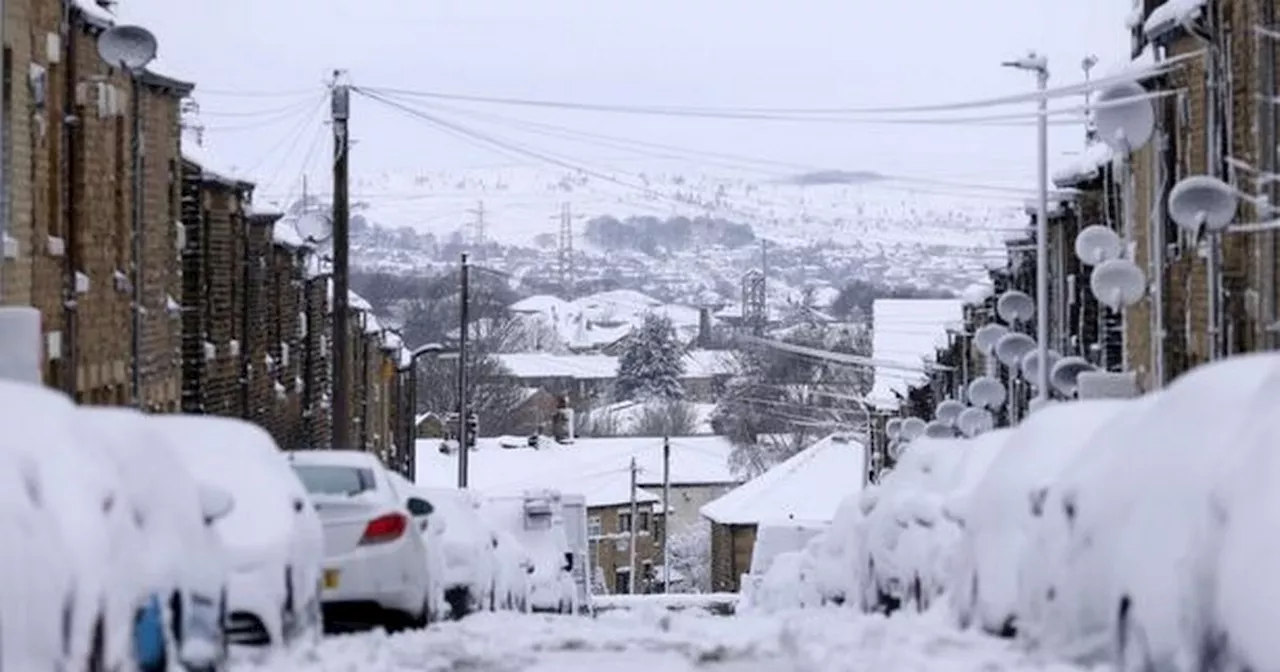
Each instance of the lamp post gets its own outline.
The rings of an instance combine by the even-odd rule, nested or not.
[[[1049,75],[1046,56],[1032,52],[1019,60],[1003,62],[1002,66],[1035,72],[1037,79],[1038,102],[1037,133],[1037,185],[1038,189],[1036,239],[1036,290],[1037,348],[1039,360],[1042,364],[1037,372],[1037,402],[1047,402],[1049,395],[1049,367],[1043,365],[1048,359],[1048,245],[1047,241],[1048,173],[1047,97],[1045,96]]]
[[[407,407],[405,429],[404,444],[408,457],[406,477],[413,481],[416,470],[416,452],[415,443],[416,435],[417,395],[418,379],[417,374],[419,358],[429,354],[438,354],[445,351],[445,347],[437,343],[427,343],[410,351],[407,361],[401,371],[407,374],[407,388],[406,401]]]
[[[142,263],[143,239],[143,161],[141,103],[141,77],[146,66],[156,58],[157,42],[155,36],[145,28],[129,25],[116,25],[100,34],[97,41],[97,49],[102,60],[112,67],[117,67],[129,74],[131,83],[130,107],[131,121],[131,163],[132,169],[131,192],[131,283],[132,287],[131,372],[132,404],[138,408],[141,403],[141,337],[145,295]]]

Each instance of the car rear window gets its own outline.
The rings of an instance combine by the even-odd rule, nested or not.
[[[373,469],[344,466],[314,465],[292,465],[295,471],[309,493],[316,494],[352,496],[377,489]]]

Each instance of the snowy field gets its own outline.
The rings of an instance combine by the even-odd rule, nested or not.
[[[300,651],[256,665],[240,664],[232,672],[390,672],[464,670],[483,672],[586,670],[677,672],[682,670],[773,671],[927,672],[932,670],[986,672],[1034,669],[1047,672],[1080,670],[1071,666],[1034,660],[1017,651],[1013,642],[958,630],[944,619],[929,615],[869,616],[846,610],[816,609],[764,616],[719,617],[654,611],[611,612],[595,619],[561,616],[534,616],[500,612],[479,614],[459,622],[434,625],[425,630],[389,635],[378,632],[328,638],[315,649]]]

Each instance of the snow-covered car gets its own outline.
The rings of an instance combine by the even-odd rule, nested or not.
[[[225,663],[226,651],[224,631],[227,568],[221,541],[212,526],[235,506],[230,493],[216,485],[198,484],[174,452],[172,445],[142,413],[127,408],[79,407],[77,422],[80,428],[98,437],[96,445],[114,465],[142,532],[145,551],[135,569],[145,593],[164,606],[168,627],[166,650],[188,670],[215,670]]]
[[[531,586],[530,575],[536,570],[533,558],[513,533],[505,529],[495,528],[494,533],[497,543],[494,549],[495,570],[494,585],[494,609],[529,612]]]
[[[493,532],[480,513],[482,505],[477,496],[470,491],[442,488],[423,488],[419,490],[434,507],[429,528],[431,536],[444,551],[445,565],[443,580],[445,598],[453,618],[460,618],[471,612],[490,609],[492,605],[495,568]]]
[[[559,493],[551,490],[533,490],[517,495],[494,496],[485,501],[484,516],[493,529],[507,532],[523,549],[530,562],[527,574],[527,602],[531,610],[541,612],[574,613],[577,609],[577,589],[573,574],[575,555],[570,548]]]
[[[1035,535],[1036,518],[1043,505],[1048,490],[1068,463],[1087,446],[1093,433],[1115,417],[1133,408],[1135,402],[1127,400],[1087,400],[1046,406],[1026,418],[1014,429],[970,496],[961,543],[955,561],[957,591],[963,596],[950,602],[961,625],[976,625],[988,632],[1008,637],[1016,635],[1018,627],[1019,569]]]
[[[57,631],[66,633],[66,665],[75,669],[113,669],[137,664],[134,639],[152,640],[164,634],[140,616],[147,611],[144,588],[135,569],[144,556],[143,537],[132,506],[120,482],[115,467],[99,449],[99,438],[79,424],[74,403],[61,393],[29,383],[0,381],[0,408],[10,414],[6,434],[17,431],[22,441],[5,441],[0,447],[9,452],[11,459],[35,461],[39,479],[27,482],[39,489],[36,498],[49,513],[66,546],[74,588],[69,600],[58,605],[66,621]],[[57,574],[60,563],[51,563],[49,572]],[[134,626],[143,620],[149,631]]]
[[[946,492],[964,458],[966,441],[962,439],[921,437],[904,445],[897,461],[874,490],[867,490],[863,495],[864,525],[861,542],[855,550],[861,580],[860,603],[875,611],[891,612],[910,602],[921,607],[926,601],[922,573],[932,577],[932,571],[925,571],[932,561],[927,555],[936,551],[929,538],[942,517],[942,501],[940,493]]]
[[[816,560],[812,554],[800,550],[780,552],[771,561],[768,569],[761,575],[752,592],[749,602],[740,604],[739,609],[748,612],[757,611],[766,613],[816,607],[822,605],[822,597],[816,581]]]
[[[427,573],[431,596],[427,618],[428,622],[437,622],[447,613],[449,608],[444,598],[444,580],[446,569],[446,561],[440,534],[446,524],[443,512],[437,511],[428,494],[399,473],[392,471],[388,471],[391,484],[405,499],[407,509],[410,499],[421,499],[430,511],[417,527],[417,531],[424,539]],[[415,509],[422,510],[423,504],[414,504]]]
[[[270,435],[256,425],[236,419],[188,415],[152,415],[149,419],[159,428],[197,481],[220,487],[232,494],[235,504],[230,513],[214,524],[227,553],[229,568],[227,603],[227,637],[231,645],[278,647],[319,637],[322,630],[320,595],[324,541],[320,520],[303,486]]]
[[[64,666],[68,646],[63,621],[73,615],[76,604],[73,565],[77,560],[92,561],[91,557],[79,558],[73,553],[84,549],[73,539],[66,543],[52,505],[63,503],[64,492],[46,493],[47,468],[29,447],[38,446],[62,452],[63,448],[52,447],[52,442],[69,439],[66,426],[55,425],[61,414],[41,415],[39,401],[25,402],[6,385],[0,386],[0,421],[6,429],[0,433],[0,545],[5,549],[0,555],[0,670],[56,670]]]
[[[1258,492],[1275,487],[1277,472],[1267,470],[1277,433],[1273,401],[1280,393],[1280,355],[1261,354],[1235,357],[1194,369],[1091,437],[1089,449],[1064,470],[1051,489],[1039,523],[1056,532],[1061,562],[1036,575],[1040,580],[1027,599],[1042,599],[1034,643],[1074,659],[1118,661],[1127,669],[1209,669],[1220,662],[1225,643],[1247,649],[1248,629],[1236,632],[1214,618],[1213,602],[1243,595],[1252,619],[1266,584],[1249,563],[1266,561],[1266,557],[1253,557],[1252,535],[1273,535],[1274,518],[1260,527],[1254,509],[1267,503]],[[1251,556],[1238,562],[1238,548]],[[1255,479],[1274,479],[1259,488]]]
[[[364,452],[335,450],[291,452],[290,463],[308,492],[323,525],[325,550],[322,601],[327,618],[362,621],[372,619],[391,625],[423,625],[430,619],[432,596],[425,535],[432,507],[426,500],[398,490],[392,483],[390,473],[374,454]]]

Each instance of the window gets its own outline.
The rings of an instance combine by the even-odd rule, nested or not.
[[[631,515],[628,511],[627,513],[618,513],[618,528],[619,532],[630,532],[632,527],[632,522]]]
[[[602,523],[599,515],[593,515],[588,518],[587,532],[588,530],[588,536],[593,537],[602,536]]]
[[[615,579],[614,594],[630,594],[630,569],[625,567],[618,567],[615,573]]]
[[[353,496],[376,488],[374,474],[371,469],[339,466],[317,465],[294,465],[294,470],[310,494],[345,495]]]
[[[641,511],[638,515],[638,531],[643,532],[648,532],[650,527],[649,523],[650,513],[647,511]]]

